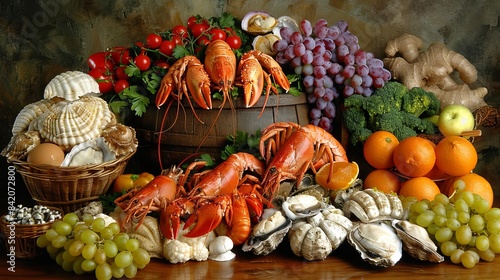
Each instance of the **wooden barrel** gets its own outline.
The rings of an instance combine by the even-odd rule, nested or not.
[[[203,123],[196,119],[188,103],[184,100],[183,107],[177,114],[177,104],[173,104],[167,113],[163,127],[161,126],[166,110],[165,106],[160,109],[151,108],[140,118],[136,119],[132,125],[136,130],[140,145],[138,152],[145,157],[140,161],[158,161],[158,150],[159,132],[164,131],[161,135],[160,152],[164,168],[179,163],[186,158],[196,153],[207,153],[218,159],[227,142],[227,135],[235,135],[237,131],[243,131],[252,134],[275,122],[287,121],[305,125],[309,123],[309,110],[305,94],[296,97],[289,94],[270,95],[268,101],[261,116],[259,118],[264,102],[264,97],[260,99],[256,105],[246,109],[240,97],[234,103],[235,111],[231,110],[228,101],[220,111],[221,100],[213,100],[213,109],[205,110],[194,104],[194,111]]]

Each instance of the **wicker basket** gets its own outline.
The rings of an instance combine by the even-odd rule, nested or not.
[[[44,234],[51,226],[53,222],[44,223],[44,224],[27,225],[15,224],[15,228],[9,227],[9,223],[4,220],[5,214],[0,218],[1,222],[1,228],[3,235],[4,233],[6,248],[7,246],[7,253],[10,254],[11,246],[15,246],[15,258],[21,258],[25,259],[34,258],[46,254],[47,252],[45,248],[41,248],[36,245],[36,241],[38,237]],[[15,243],[9,243],[9,237],[14,233],[14,239]],[[60,209],[53,207],[49,207],[55,210],[62,211]]]
[[[101,164],[70,167],[62,167],[46,165],[36,165],[23,161],[12,161],[18,171],[21,175],[29,192],[36,203],[59,208],[65,213],[73,212],[85,206],[92,201],[98,200],[100,195],[105,194],[115,179],[123,173],[128,161],[135,152],[122,157]]]

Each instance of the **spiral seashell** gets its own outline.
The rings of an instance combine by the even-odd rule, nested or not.
[[[117,157],[125,155],[132,153],[136,149],[138,145],[138,141],[136,137],[136,133],[133,128],[119,123],[106,127],[103,131],[101,135],[104,139],[104,140],[108,145],[110,149]]]
[[[43,99],[36,102],[26,105],[18,114],[14,122],[12,129],[12,134],[15,135],[22,132],[27,130],[31,122],[50,108],[57,102],[51,99]]]
[[[53,106],[46,112],[33,121],[30,130],[36,130],[40,132],[41,137],[45,140],[56,144],[67,151],[76,145],[94,138],[98,137],[106,126],[116,122],[115,116],[109,109],[106,101],[99,97],[89,96],[82,96],[80,99],[72,101],[62,101]]]
[[[28,132],[23,132],[13,135],[8,145],[2,150],[1,155],[5,157],[9,160],[13,160],[22,159],[27,156],[29,152],[41,142],[40,135],[38,131],[30,131]]]
[[[50,99],[54,97],[60,97],[66,100],[71,101],[79,99],[80,97],[89,93],[100,93],[99,86],[95,79],[88,74],[80,71],[68,71],[60,74],[54,77],[46,86],[44,93],[44,99]]]

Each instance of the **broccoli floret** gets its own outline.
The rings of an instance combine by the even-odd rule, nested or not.
[[[387,113],[383,114],[377,116],[374,129],[379,130],[383,130],[391,132],[393,132],[399,127],[404,126],[403,121],[403,116],[400,111],[392,111]]]
[[[433,123],[427,120],[422,119],[410,113],[402,111],[400,115],[402,116],[403,124],[404,125],[412,129],[418,133],[431,134],[433,134],[437,132],[437,126]]]
[[[343,117],[344,123],[346,127],[350,134],[350,139],[352,144],[355,145],[359,142],[364,142],[372,132],[371,130],[367,128],[367,124],[365,115],[363,110],[359,108],[352,108],[345,111]]]
[[[352,131],[350,131],[349,137],[352,145],[354,146],[359,142],[363,143],[372,133],[372,131],[366,128],[362,127],[359,127]]]
[[[406,86],[401,83],[395,81],[391,81],[386,83],[385,83],[383,87],[377,89],[374,93],[374,95],[380,96],[387,100],[389,104],[394,107],[399,109],[400,111],[403,101],[403,96],[407,95],[408,89]]]
[[[434,93],[425,90],[419,87],[415,87],[410,90],[403,97],[402,110],[412,114],[419,117],[425,113],[425,115],[431,116],[439,113],[440,106],[440,102],[437,98]]]
[[[354,108],[360,109],[363,108],[365,100],[365,97],[361,95],[357,94],[354,94],[344,99],[344,106],[349,109]]]
[[[416,136],[417,134],[414,130],[406,126],[402,126],[398,127],[392,132],[396,137],[399,141],[401,141],[406,138],[413,136]]]

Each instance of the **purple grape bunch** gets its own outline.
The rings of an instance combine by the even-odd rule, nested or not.
[[[364,96],[370,96],[375,89],[381,87],[391,78],[391,74],[384,66],[383,61],[375,57],[373,53],[362,50],[358,43],[358,38],[348,30],[348,22],[339,20],[335,25],[328,26],[326,19],[320,19],[313,26],[309,20],[300,21],[300,31],[294,31],[289,27],[282,27],[280,31],[281,39],[274,43],[273,48],[277,53],[275,58],[278,63],[290,66],[295,72],[303,76],[303,82],[308,102],[313,105],[309,113],[312,124],[319,126],[328,131],[332,132],[332,121],[336,114],[336,109],[334,101],[341,94],[346,97],[356,94],[360,94]]]

